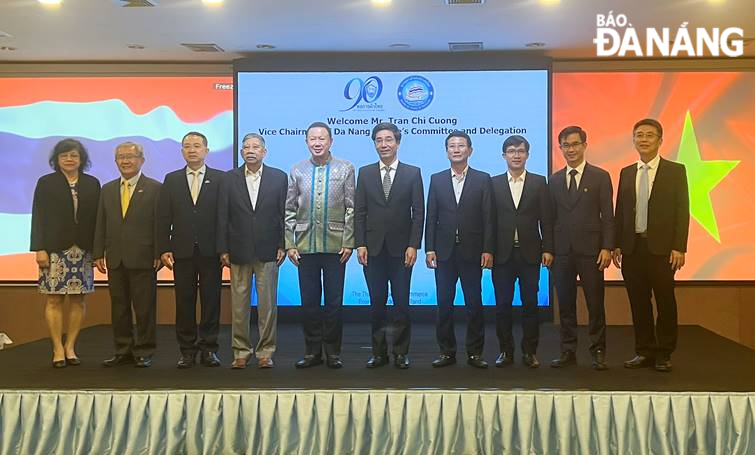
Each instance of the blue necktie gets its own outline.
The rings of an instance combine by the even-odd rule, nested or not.
[[[643,163],[640,167],[639,182],[639,187],[637,195],[636,218],[635,222],[636,226],[636,233],[643,233],[647,231],[648,203],[649,198],[648,165]]]

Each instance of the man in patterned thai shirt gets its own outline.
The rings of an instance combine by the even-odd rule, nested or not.
[[[342,312],[345,267],[354,247],[354,215],[355,173],[353,163],[334,157],[330,151],[333,141],[329,125],[317,121],[306,129],[306,143],[311,155],[308,159],[295,164],[289,174],[285,216],[286,235],[285,242],[288,257],[298,269],[298,273],[303,315],[303,326],[306,348],[305,356],[296,363],[296,368],[309,368],[323,363],[322,351],[324,347],[328,368],[341,368]],[[324,290],[324,311],[320,306]]]

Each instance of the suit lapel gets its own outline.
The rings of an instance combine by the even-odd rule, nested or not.
[[[386,205],[389,204],[397,187],[397,184],[403,182],[403,178],[401,177],[403,174],[403,167],[400,162],[397,165],[396,171],[394,177],[392,181],[391,188],[389,192],[389,195],[386,201]],[[381,191],[382,189],[382,181],[381,183]]]
[[[142,174],[139,178],[131,196],[129,202],[128,208],[124,218],[124,222],[132,214],[135,209],[134,207],[140,204],[144,190],[144,180],[145,176]]]
[[[379,161],[371,167],[367,169],[367,178],[372,182],[375,193],[378,195],[377,199],[381,204],[386,205],[387,203],[384,193],[382,185],[381,170],[382,163]]]
[[[636,187],[637,165],[635,164],[628,170],[627,181],[627,185],[629,185],[629,192],[630,198],[629,202],[630,202],[632,207],[636,207],[636,197],[637,199],[636,191]]]
[[[267,168],[263,166],[262,171],[260,178],[260,182],[257,195],[256,207],[259,207],[260,202],[263,200],[263,197],[268,185],[267,178],[266,179]],[[251,206],[251,199],[250,204]]]
[[[188,202],[189,206],[193,206],[195,205],[191,197],[191,188],[189,183],[190,179],[187,174],[187,167],[184,167],[183,172],[183,186],[182,184],[183,189],[182,193],[185,200]],[[200,189],[200,196],[201,194],[201,187]],[[197,203],[200,200],[198,199]]]
[[[516,209],[511,191],[509,180],[509,175],[507,171],[503,176],[503,181],[504,203],[508,205],[510,209],[516,210]],[[521,205],[521,199],[520,202]]]
[[[234,178],[237,188],[240,193],[242,199],[249,210],[253,212],[253,210],[246,182],[244,165],[241,167],[236,169]]]
[[[525,175],[525,178],[523,184],[522,192],[518,206],[514,209],[518,210],[524,206],[528,201],[532,193],[533,193],[532,188],[533,185],[531,176]],[[512,196],[512,205],[513,203],[513,194]]]
[[[665,173],[667,169],[667,161],[660,157],[658,164],[658,168],[657,168],[651,191],[649,197],[649,202],[653,199],[653,195],[656,194],[656,189],[662,186],[664,180]],[[636,172],[636,165],[635,167],[635,174]],[[657,191],[662,191],[661,189]]]
[[[441,180],[446,186],[446,193],[450,193],[450,199],[452,203],[454,208],[457,208],[461,200],[461,196],[459,202],[457,204],[454,188],[453,182],[451,174],[452,172],[450,168],[445,173],[445,177]]]
[[[589,164],[585,163],[585,168],[584,166],[583,171],[577,190],[577,196],[575,200],[571,205],[572,207],[576,206],[583,194],[590,189],[591,170]]]

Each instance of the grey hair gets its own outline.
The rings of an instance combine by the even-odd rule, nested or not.
[[[144,157],[144,153],[143,146],[137,143],[131,141],[127,141],[120,144],[115,147],[115,153],[117,154],[118,149],[123,148],[134,148],[137,153],[138,153],[140,157]]]
[[[255,133],[249,133],[244,136],[242,140],[242,144],[248,140],[254,138],[258,139],[263,147],[264,148],[266,148],[265,140],[263,136],[259,134]]]

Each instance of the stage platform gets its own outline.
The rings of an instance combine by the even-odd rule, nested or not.
[[[532,370],[521,365],[519,352],[513,366],[480,370],[465,365],[462,345],[457,365],[436,370],[429,365],[437,352],[432,323],[413,325],[410,370],[397,370],[391,365],[370,371],[363,366],[369,355],[369,324],[348,322],[344,327],[343,370],[330,370],[323,366],[298,371],[293,364],[303,351],[303,338],[299,324],[285,323],[279,326],[279,345],[273,370],[230,370],[229,327],[223,326],[220,339],[223,367],[179,370],[175,367],[178,354],[172,325],[158,328],[158,350],[150,369],[128,367],[102,368],[99,362],[112,353],[112,337],[108,325],[83,330],[78,349],[83,365],[55,371],[50,365],[50,341],[39,341],[0,352],[0,453],[289,453],[646,453],[755,454],[755,352],[697,326],[680,326],[679,349],[673,357],[674,371],[666,374],[647,369],[626,371],[621,363],[632,356],[632,327],[608,327],[608,372],[592,371],[585,343],[581,343],[577,366],[561,370],[549,368],[547,363],[558,354],[558,326],[541,324],[540,369]],[[488,325],[484,357],[492,364],[498,351],[493,325]],[[457,323],[457,340],[463,340],[463,327]],[[586,340],[586,331],[580,331],[580,340]]]

